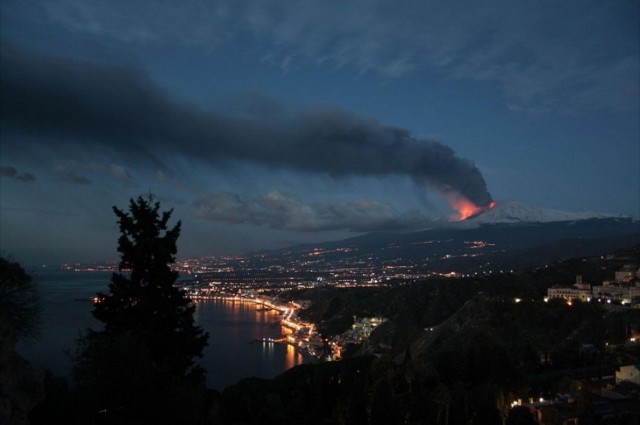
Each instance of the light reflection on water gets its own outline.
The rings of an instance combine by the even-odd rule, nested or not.
[[[284,329],[279,326],[279,313],[272,310],[261,310],[251,303],[215,300],[197,302],[194,317],[197,323],[209,332],[209,346],[205,348],[203,357],[197,361],[207,370],[207,383],[210,388],[221,389],[243,378],[251,376],[270,378],[289,368],[302,363],[305,359],[289,345],[250,342],[260,338],[280,338]],[[61,375],[69,374],[72,365],[69,353],[73,353],[76,338],[88,327],[99,329],[101,324],[91,316],[92,303],[88,300],[98,291],[107,292],[111,273],[82,273],[63,271],[32,273],[38,282],[42,313],[39,339],[21,342],[18,347],[20,353],[41,370],[48,368]]]
[[[196,303],[198,312],[197,323],[210,333],[209,345],[206,349],[200,363],[208,372],[207,380],[210,387],[220,389],[243,378],[251,376],[270,378],[293,366],[303,363],[304,359],[292,346],[284,344],[256,342],[257,339],[268,338],[278,339],[282,337],[284,328],[279,325],[280,313],[273,310],[262,310],[252,303],[227,300],[209,300]]]
[[[288,369],[294,366],[299,364],[303,361],[303,357],[298,353],[292,345],[286,344],[286,368]]]

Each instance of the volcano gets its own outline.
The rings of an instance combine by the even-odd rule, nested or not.
[[[467,218],[460,220],[443,217],[431,228],[413,232],[373,232],[342,240],[300,245],[270,252],[270,256],[293,261],[313,253],[315,261],[335,262],[341,264],[402,264],[418,270],[449,272],[453,270],[466,273],[527,267],[537,267],[572,257],[598,255],[637,245],[640,241],[640,223],[629,216],[592,212],[573,212],[541,208],[510,200],[492,202]],[[324,250],[325,254],[317,255]]]
[[[491,224],[515,224],[538,223],[567,222],[595,219],[616,218],[626,218],[625,216],[595,212],[573,212],[541,208],[510,200],[503,201],[495,201],[490,208],[486,208],[463,221],[464,223],[480,225]]]

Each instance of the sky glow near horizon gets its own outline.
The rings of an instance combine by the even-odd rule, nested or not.
[[[178,257],[231,254],[341,238],[378,230],[418,231],[454,214],[446,201],[451,190],[483,204],[491,200],[512,199],[544,208],[624,214],[640,218],[639,5],[633,1],[514,2],[503,0],[477,2],[385,1],[318,2],[236,1],[8,1],[4,2],[0,13],[2,105],[0,144],[0,250],[25,264],[99,261],[117,258],[117,223],[111,207],[127,208],[128,199],[151,192],[184,223]]]

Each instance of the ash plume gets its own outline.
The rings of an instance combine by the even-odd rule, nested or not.
[[[482,175],[473,162],[458,157],[451,148],[439,142],[415,138],[408,130],[383,124],[376,120],[334,107],[325,107],[300,111],[284,107],[262,112],[257,108],[251,113],[233,114],[204,110],[172,96],[139,71],[123,67],[110,67],[63,58],[49,57],[26,51],[4,42],[1,51],[1,127],[3,134],[13,136],[3,138],[3,149],[20,148],[21,143],[41,143],[53,148],[66,146],[113,151],[125,157],[133,156],[157,164],[162,164],[162,156],[179,154],[212,163],[228,160],[251,161],[275,167],[283,167],[303,172],[326,173],[337,177],[403,175],[442,194],[457,193],[477,205],[486,205],[492,200]]]

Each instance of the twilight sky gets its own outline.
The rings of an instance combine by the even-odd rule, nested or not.
[[[453,207],[466,200],[482,206],[493,200],[512,199],[544,208],[640,215],[640,15],[638,1],[455,1],[181,1],[5,0],[0,10],[0,250],[25,264],[103,261],[117,258],[117,224],[111,206],[126,208],[129,198],[153,192],[183,225],[178,257],[232,254],[305,242],[343,238],[374,230],[419,230],[456,216]]]

